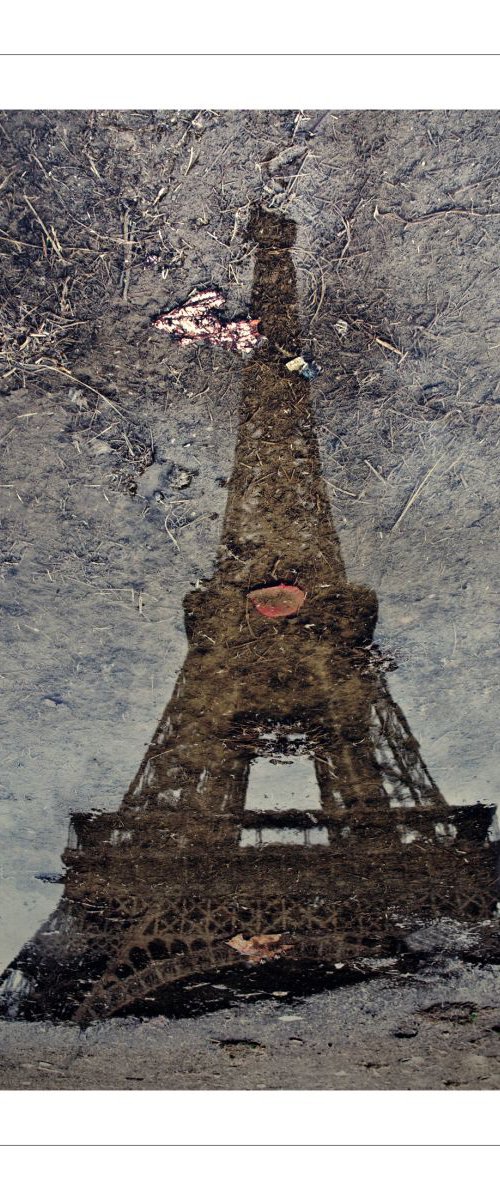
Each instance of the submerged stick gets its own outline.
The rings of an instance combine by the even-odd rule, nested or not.
[[[398,527],[404,517],[415,502],[427,482],[436,469],[439,464],[443,459],[445,452],[443,452],[433,465],[427,472],[421,482],[413,492],[391,529],[391,533]]]

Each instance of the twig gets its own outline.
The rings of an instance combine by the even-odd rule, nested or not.
[[[180,548],[179,544],[171,531],[168,526],[168,515],[165,518],[164,524],[167,534],[173,543],[176,548],[178,552],[180,552]]]
[[[8,182],[15,173],[15,168],[9,172],[4,178],[0,184],[0,191],[2,191],[5,186],[6,186]]]
[[[317,318],[321,308],[324,299],[326,288],[325,278],[323,270],[320,264],[321,283],[320,294],[317,306],[310,323],[311,326]]]
[[[245,618],[247,626],[251,635],[254,640],[256,639],[256,635],[253,630],[250,621],[249,617],[248,596],[246,598],[245,614]]]
[[[393,525],[391,531],[392,532],[398,527],[404,517],[415,502],[424,487],[442,460],[446,452],[444,451],[439,457],[433,465],[427,472],[419,485],[413,492],[396,521]]]
[[[296,183],[309,156],[310,152],[307,148],[302,161],[294,177],[289,181],[285,190],[285,198],[289,196],[292,189]]]
[[[190,120],[183,134],[179,140],[175,144],[174,149],[178,149],[184,142],[190,130],[196,126],[204,110],[202,109],[197,112],[194,118]]]
[[[377,344],[386,349],[401,357],[405,357],[404,352],[385,340],[375,336],[374,340]]]
[[[156,207],[159,202],[161,201],[168,192],[168,188],[166,186],[162,186],[159,190],[152,203],[152,208]]]
[[[236,139],[234,136],[225,146],[224,145],[221,149],[215,156],[209,164],[203,173],[203,178],[212,170],[215,165],[220,159],[229,149],[233,144]]]
[[[477,212],[472,209],[460,208],[448,208],[438,209],[414,218],[401,216],[400,214],[392,210],[380,213],[377,206],[374,213],[374,219],[383,218],[389,218],[400,222],[406,225],[422,223],[449,215],[456,215],[472,217],[483,218],[490,216],[500,216],[500,212],[492,210],[489,212]]]
[[[337,484],[332,483],[334,482],[329,481],[328,486],[332,487],[335,492],[339,492],[353,498],[357,500],[359,498],[356,494],[341,487]]]
[[[194,164],[198,159],[194,160],[194,148],[191,144],[190,152],[190,156],[185,170],[183,173],[185,178],[186,177]]]
[[[349,220],[341,216],[341,219],[344,226],[344,232],[346,236],[346,241],[338,260],[336,267],[337,272],[339,271],[342,261],[348,250],[352,240],[351,225]]]
[[[37,368],[40,371],[51,371],[55,373],[60,374],[69,379],[81,387],[85,388],[95,395],[119,414],[123,420],[125,415],[119,407],[101,392],[82,380],[75,376],[66,368],[43,364]],[[125,414],[132,420],[131,414]]]
[[[22,247],[31,248],[39,250],[39,247],[34,243],[29,243],[13,237],[7,236],[4,230],[0,230],[0,241],[5,241],[15,245],[18,249]],[[87,254],[91,254],[99,258],[104,256],[97,251],[87,247],[69,245],[65,245],[67,250]]]
[[[23,197],[33,215],[42,229],[46,237],[48,242],[52,247],[57,256],[62,263],[64,260],[61,250],[61,248],[54,230],[52,228],[52,236],[49,232],[46,226],[34,207],[25,192]]]
[[[131,248],[132,242],[129,233],[129,210],[125,206],[123,217],[123,229],[124,257],[122,273],[122,301],[126,304],[128,301],[128,294],[130,282],[131,266]]]
[[[365,463],[376,477],[387,487],[387,481],[382,475],[372,464],[369,460],[365,458],[364,461]]]

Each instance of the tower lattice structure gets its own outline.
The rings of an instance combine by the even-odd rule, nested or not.
[[[348,581],[323,477],[308,380],[286,370],[286,361],[298,353],[301,340],[292,249],[296,226],[279,212],[254,211],[249,232],[256,245],[252,307],[265,340],[243,369],[239,432],[220,546],[212,577],[186,596],[184,604],[188,651],[172,696],[118,812],[74,815],[66,861],[65,894],[52,917],[20,954],[4,977],[4,1007],[25,1016],[67,1017],[81,1022],[131,1011],[164,1011],[172,988],[192,987],[207,976],[244,978],[249,965],[240,947],[256,938],[271,939],[274,970],[326,968],[392,952],[409,924],[445,916],[468,921],[488,920],[496,899],[495,857],[485,841],[493,810],[483,804],[468,808],[447,805],[426,766],[403,712],[392,698],[372,648],[378,606],[373,590]],[[283,800],[277,810],[246,808],[250,772],[257,760],[290,761],[299,755],[311,764],[319,800],[314,810]],[[269,620],[249,603],[249,591],[279,583],[294,584],[307,594],[302,608],[292,618]]]

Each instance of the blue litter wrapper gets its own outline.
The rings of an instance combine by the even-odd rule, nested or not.
[[[322,368],[315,362],[313,361],[304,365],[299,372],[300,376],[308,380],[313,380],[321,374]]]

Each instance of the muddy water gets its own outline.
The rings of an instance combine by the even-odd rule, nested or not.
[[[82,1024],[119,1015],[184,1015],[272,994],[286,997],[331,987],[385,967],[405,969],[412,934],[422,926],[446,920],[472,959],[491,954],[493,917],[497,900],[496,847],[488,837],[495,808],[482,802],[466,808],[448,801],[431,773],[405,715],[387,685],[386,670],[395,664],[381,653],[375,640],[379,603],[370,582],[352,583],[345,565],[323,474],[308,378],[287,367],[302,351],[294,259],[295,224],[278,212],[256,208],[247,230],[255,248],[252,311],[263,340],[242,369],[238,436],[219,545],[211,577],[199,579],[183,600],[188,651],[165,710],[118,810],[74,814],[64,857],[64,892],[54,912],[6,970],[2,985],[3,1014],[16,1017],[66,1019]]]

